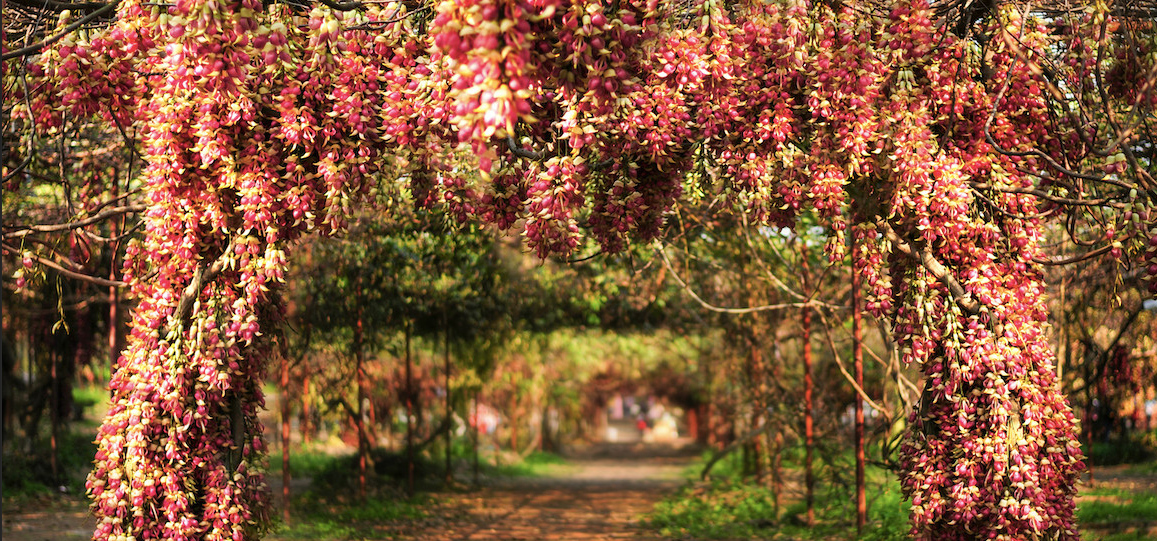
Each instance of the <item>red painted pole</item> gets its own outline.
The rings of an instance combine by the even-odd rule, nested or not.
[[[865,488],[864,415],[862,399],[857,391],[855,398],[855,437],[856,471],[857,532],[861,534],[867,519],[867,510]],[[855,377],[858,388],[863,390],[863,355],[862,342],[863,338],[862,319],[862,307],[861,277],[855,266],[859,251],[853,239],[852,256],[853,265],[852,272],[852,281],[853,349]]]
[[[283,502],[283,520],[286,525],[290,524],[291,471],[290,466],[290,417],[291,413],[290,402],[290,372],[288,355],[283,351],[281,355],[280,380],[280,393],[282,470],[283,484],[282,492]]]

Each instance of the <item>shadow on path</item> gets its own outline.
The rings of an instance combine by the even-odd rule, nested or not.
[[[567,453],[571,466],[541,477],[504,479],[489,487],[473,493],[453,496],[444,508],[448,514],[433,527],[421,532],[412,532],[405,538],[432,541],[548,540],[661,539],[647,536],[647,532],[638,522],[665,494],[681,485],[683,472],[698,454],[698,450],[684,442],[669,444],[599,444]]]

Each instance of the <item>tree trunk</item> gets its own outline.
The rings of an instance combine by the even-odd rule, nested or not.
[[[813,466],[814,440],[813,398],[814,384],[812,374],[812,350],[810,341],[811,325],[811,309],[805,306],[802,310],[802,330],[804,377],[804,425],[805,447],[805,486],[806,522],[809,527],[814,525],[815,520],[814,503],[814,492],[815,478]]]
[[[407,493],[412,496],[415,489],[414,425],[414,390],[412,374],[411,329],[407,323],[404,331],[405,353],[406,403],[406,452],[407,474]]]
[[[1088,476],[1088,486],[1093,488],[1094,484],[1093,449],[1094,438],[1093,417],[1095,413],[1094,402],[1094,385],[1092,382],[1092,363],[1086,360],[1085,393],[1086,402],[1085,415],[1083,421],[1086,437],[1086,444],[1084,450],[1085,460]]]
[[[312,433],[313,429],[312,420],[312,411],[310,395],[311,393],[311,374],[307,366],[303,379],[303,388],[301,400],[302,400],[300,429],[302,436],[303,444],[309,444],[312,439]]]
[[[473,459],[473,481],[475,486],[479,485],[480,452],[479,451],[479,429],[481,421],[479,415],[479,393],[476,389],[473,394],[473,410],[472,437]]]
[[[444,318],[443,324],[444,352],[444,368],[445,414],[446,418],[451,424],[451,428],[446,431],[445,438],[446,442],[445,455],[445,472],[444,479],[447,484],[451,483],[453,479],[452,462],[452,451],[451,447],[453,438],[452,417],[451,386],[451,363],[449,345],[449,330]]]
[[[358,487],[358,495],[363,501],[366,497],[368,446],[365,423],[365,403],[368,392],[368,385],[364,363],[364,335],[362,309],[359,305],[354,333],[354,342],[356,361],[357,395],[356,422],[358,440],[358,464],[359,468]],[[359,298],[361,292],[359,287]]]
[[[290,437],[291,433],[290,420],[291,411],[290,402],[290,365],[287,352],[283,348],[281,355],[280,378],[280,398],[281,428],[282,474],[283,521],[286,525],[290,525],[291,470],[290,465]]]
[[[116,368],[117,361],[123,346],[120,339],[119,326],[120,315],[119,296],[116,286],[110,286],[108,290],[109,313],[108,334],[109,365],[110,375]],[[111,252],[112,253],[109,271],[109,281],[116,281],[117,259],[116,254],[120,243],[116,244]],[[113,219],[112,224],[111,238],[117,238],[121,232],[117,221]],[[118,185],[115,181],[111,183],[112,197],[118,196]]]
[[[858,392],[855,395],[855,444],[856,466],[856,501],[857,515],[856,519],[857,533],[861,534],[866,523],[867,513],[865,486],[864,416],[863,401]],[[854,375],[856,383],[859,389],[863,389],[863,356],[862,341],[863,337],[862,320],[862,309],[861,274],[853,267],[859,252],[853,244],[852,259],[853,263],[851,292],[852,298]]]
[[[58,457],[58,433],[59,429],[60,382],[58,376],[58,358],[63,354],[54,348],[50,353],[50,384],[51,388],[50,413],[50,446],[51,450],[50,461],[52,475],[54,484],[60,482],[60,477]]]

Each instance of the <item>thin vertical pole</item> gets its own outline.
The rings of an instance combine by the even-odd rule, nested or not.
[[[413,421],[414,409],[413,405],[414,393],[412,373],[411,334],[411,327],[407,324],[405,328],[405,366],[406,388],[406,431],[407,489],[408,495],[413,495],[415,487],[414,438],[414,430]]]
[[[55,346],[50,352],[50,373],[51,395],[50,413],[51,427],[50,440],[51,454],[50,461],[52,474],[54,483],[59,483],[60,480],[58,458],[58,444],[60,390],[58,374],[58,358],[61,354]]]
[[[855,397],[855,437],[856,471],[857,533],[861,535],[867,519],[867,510],[865,488],[864,415],[862,397],[856,392]],[[855,267],[859,251],[855,240],[853,240],[852,255],[852,286],[853,348],[855,378],[858,389],[863,389],[863,347],[861,275]]]
[[[451,363],[449,345],[449,329],[444,315],[443,317],[444,359],[445,413],[447,421],[445,459],[445,481],[448,485],[453,480],[452,463],[452,452],[451,448],[453,431],[452,426],[451,389]]]
[[[806,516],[807,526],[813,526],[815,521],[814,504],[814,493],[815,477],[813,467],[814,439],[813,396],[814,383],[812,375],[812,350],[810,341],[811,327],[811,309],[805,306],[802,310],[802,329],[804,376],[804,415],[805,449],[805,484]]]
[[[108,338],[110,379],[112,374],[115,370],[120,351],[119,342],[119,297],[116,285],[110,285],[108,291],[109,313],[109,334]],[[109,270],[109,281],[116,281],[117,253],[119,242],[113,246]],[[113,220],[111,238],[119,237],[120,231],[119,224]],[[115,180],[114,172],[114,180],[111,184],[111,196],[117,198],[119,185]]]
[[[364,365],[364,335],[362,310],[359,304],[356,323],[354,340],[355,344],[357,388],[356,424],[358,436],[358,461],[359,467],[358,490],[359,499],[366,499],[368,440],[366,433],[365,418],[365,404],[367,396],[367,390],[366,373]]]
[[[308,365],[306,365],[302,384],[303,390],[300,429],[302,436],[303,444],[309,444],[312,438],[312,412],[310,395],[311,391],[311,374]]]
[[[473,394],[473,428],[472,432],[473,456],[473,481],[475,486],[479,485],[480,454],[479,447],[479,432],[481,421],[479,414],[479,391],[476,389]]]
[[[812,527],[815,523],[814,498],[815,475],[813,466],[814,446],[814,385],[812,365],[813,361],[811,341],[811,323],[812,313],[810,307],[804,306],[801,310],[801,334],[804,377],[804,423],[805,445],[805,484],[806,524]],[[809,254],[806,243],[800,240],[800,252],[803,284],[806,294],[810,294],[810,271],[808,258]]]
[[[291,471],[290,466],[290,417],[291,413],[290,402],[290,378],[289,359],[283,347],[281,356],[280,379],[281,394],[280,399],[281,427],[282,475],[283,520],[286,525],[290,524]]]

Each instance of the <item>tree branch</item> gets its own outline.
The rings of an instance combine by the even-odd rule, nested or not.
[[[544,156],[541,152],[535,152],[523,148],[517,143],[512,135],[508,135],[505,140],[510,151],[518,157],[539,161],[543,160]]]
[[[1038,258],[1033,260],[1036,263],[1051,266],[1062,266],[1076,263],[1097,257],[1109,252],[1112,248],[1112,245],[1106,245],[1095,250],[1067,257],[1055,256],[1051,258],[1043,259]]]
[[[103,221],[109,218],[125,214],[144,211],[147,207],[143,203],[112,208],[86,218],[68,223],[45,225],[18,226],[13,230],[4,233],[3,238],[7,239],[14,238],[21,238],[36,233],[47,233],[63,231],[80,228]]]
[[[224,269],[227,255],[233,251],[235,244],[235,239],[231,239],[224,252],[209,266],[198,265],[188,286],[184,289],[176,309],[171,317],[169,326],[164,335],[166,335],[187,318],[195,300],[205,285],[215,279]]]
[[[744,314],[765,311],[807,307],[823,307],[831,309],[842,309],[843,307],[815,301],[773,304],[741,308],[732,308],[720,307],[709,303],[700,297],[677,273],[668,259],[663,245],[656,241],[655,249],[661,256],[665,266],[675,280],[693,299],[706,309],[714,312],[732,314]]]
[[[338,11],[352,11],[361,8],[364,4],[359,1],[353,1],[341,3],[330,0],[318,0],[324,5]]]
[[[111,3],[105,5],[66,27],[59,33],[49,37],[35,44],[13,51],[11,51],[0,56],[0,61],[6,61],[12,59],[31,55],[37,53],[47,46],[56,42],[82,27],[86,24],[110,12],[115,10],[120,0],[116,0]]]
[[[918,262],[942,284],[949,289],[958,305],[970,314],[976,315],[980,313],[980,304],[968,294],[962,285],[952,276],[951,272],[926,249],[917,250],[902,240],[889,224],[881,219],[878,223],[883,226],[885,235],[895,248]]]
[[[55,0],[7,0],[17,5],[37,10],[47,10],[55,12],[61,12],[66,10],[77,11],[86,11],[104,8],[109,4],[102,2],[84,2],[76,3],[62,2]]]
[[[832,354],[838,368],[847,381],[850,383],[861,399],[874,409],[890,418],[891,412],[874,401],[861,386],[857,384],[855,379],[844,365],[836,347],[833,336],[832,326],[822,311],[816,311],[825,327],[825,331]]]
[[[709,473],[716,463],[755,438],[767,432],[778,424],[772,423],[764,423],[763,426],[751,431],[732,442],[723,449],[713,455],[704,466],[700,473],[700,480],[707,480]]]
[[[28,252],[28,255],[38,263],[54,270],[60,274],[70,278],[87,282],[106,287],[126,287],[128,282],[109,280],[104,278],[93,276],[65,268],[64,266],[34,253]],[[22,253],[23,251],[11,245],[4,243],[3,245],[4,249],[15,254]]]

